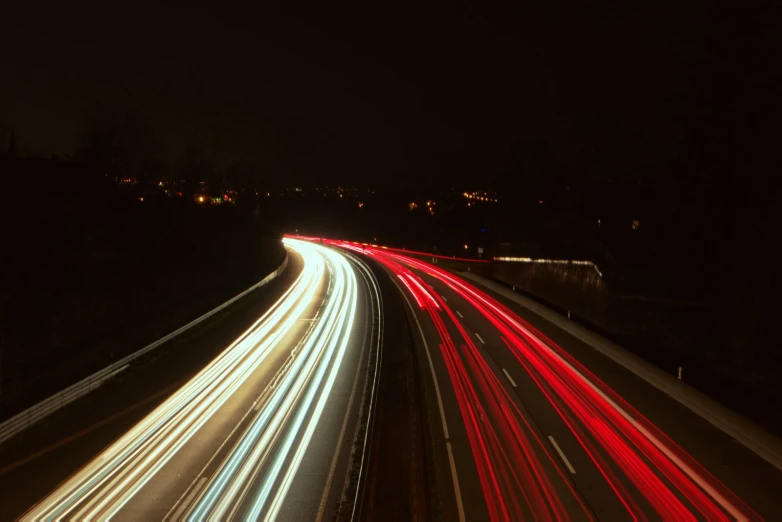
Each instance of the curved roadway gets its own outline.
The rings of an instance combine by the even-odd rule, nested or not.
[[[328,520],[349,518],[463,520],[756,520],[782,517],[778,496],[781,473],[622,369],[488,291],[484,291],[443,269],[397,252],[343,241],[285,238],[297,275],[267,312],[174,392],[158,391],[162,398],[126,427],[103,435],[104,450],[76,459],[69,476],[23,488],[24,477],[42,476],[57,459],[5,465],[0,458],[0,486],[8,505],[18,505],[33,491],[38,501],[22,515],[25,520],[103,519],[130,520]],[[382,332],[385,313],[393,315],[396,332]],[[406,313],[389,299],[391,292],[401,296]],[[11,491],[19,491],[20,501],[12,502]],[[384,312],[381,287],[389,306]],[[380,368],[384,356],[391,366]]]
[[[333,516],[334,506],[340,499],[352,446],[359,400],[355,398],[365,372],[366,325],[373,323],[367,294],[372,290],[343,254],[331,249],[297,240],[285,239],[290,252],[303,260],[302,272],[276,304],[199,373],[142,420],[24,514],[24,520],[99,519],[128,520],[223,520],[231,518],[251,519],[310,520]]]
[[[569,338],[567,351],[519,315],[513,307],[450,272],[407,255],[370,245],[326,240],[328,244],[357,252],[375,260],[396,282],[407,303],[423,366],[428,370],[430,425],[441,444],[431,455],[439,481],[432,483],[444,500],[439,518],[446,520],[755,520],[780,518],[782,509],[775,491],[782,482],[782,473],[743,447],[725,440],[724,434],[688,411],[684,411],[656,390],[647,389],[641,379],[618,367],[607,367],[601,356],[587,353]],[[677,441],[624,398],[624,394],[643,399],[644,412],[673,428]],[[605,382],[609,379],[621,385],[622,395]],[[599,369],[602,379],[589,368]]]

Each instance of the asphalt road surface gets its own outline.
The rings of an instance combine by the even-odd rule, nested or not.
[[[50,491],[26,483],[25,488],[37,490],[38,500],[21,517],[26,520],[89,519],[139,520],[257,518],[288,520],[333,519],[347,473],[366,366],[367,329],[377,312],[368,306],[371,289],[346,258],[335,250],[295,240],[286,240],[297,276],[277,302],[197,374],[173,390],[161,392],[155,407],[101,451],[100,446],[71,474]],[[44,473],[45,458],[20,466],[28,477]],[[13,462],[0,471],[0,480],[10,481],[19,476]],[[3,488],[4,501],[13,488]]]
[[[288,272],[269,288],[266,302],[227,314],[224,327],[193,333],[200,345],[189,352],[190,342],[157,352],[99,391],[53,415],[46,422],[0,448],[0,519],[224,520],[229,519],[328,520],[357,518],[369,520],[770,520],[781,519],[778,470],[680,404],[582,342],[502,296],[480,288],[441,268],[390,250],[332,240],[306,241],[286,238],[291,257]],[[354,451],[368,425],[365,453]],[[338,249],[365,257],[371,270]]]
[[[451,273],[416,259],[372,246],[341,242],[331,244],[362,253],[384,265],[407,299],[421,357],[430,368],[429,419],[441,442],[441,450],[433,455],[441,480],[434,486],[447,501],[435,517],[444,520],[511,520],[532,519],[585,520],[737,520],[779,519],[782,512],[777,490],[782,478],[778,470],[636,376],[562,332],[547,328],[548,335],[534,326],[545,322],[515,309],[513,304],[479,289]]]

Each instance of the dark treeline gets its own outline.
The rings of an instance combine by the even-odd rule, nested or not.
[[[229,205],[218,207],[198,205],[190,199],[176,198],[139,200],[135,192],[120,190],[114,181],[74,162],[0,158],[1,178],[9,196],[0,205],[5,226],[1,272],[2,276],[2,391],[0,407],[4,413],[43,393],[56,391],[80,375],[86,375],[165,334],[252,285],[276,267],[283,257],[282,246],[253,215],[253,206]]]

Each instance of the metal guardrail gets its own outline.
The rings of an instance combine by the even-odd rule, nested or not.
[[[130,362],[156,348],[200,323],[229,306],[249,293],[267,284],[284,272],[288,263],[288,254],[286,250],[285,259],[276,269],[254,285],[224,303],[167,335],[116,362],[88,377],[72,385],[0,424],[0,443],[14,436],[59,409],[96,389],[108,380],[128,367]]]
[[[604,277],[602,273],[594,262],[586,260],[570,260],[548,259],[535,259],[527,257],[509,257],[494,257],[493,260],[497,262],[516,262],[527,263],[550,264],[557,264],[574,265],[589,266],[593,267],[600,277]]]
[[[369,403],[367,407],[365,420],[366,426],[357,476],[355,496],[352,503],[351,521],[360,520],[363,506],[364,491],[367,471],[366,466],[377,416],[375,412],[377,406],[378,396],[377,391],[383,356],[383,334],[384,326],[383,303],[376,277],[365,261],[355,258],[358,265],[365,274],[365,279],[374,287],[374,297],[370,291],[370,298],[372,302],[372,309],[377,311],[372,318],[372,328],[369,347],[376,346],[374,361],[370,351],[367,371],[373,370],[371,390],[364,389],[365,401],[368,397]],[[367,392],[371,395],[366,397]],[[354,442],[354,452],[356,447]]]

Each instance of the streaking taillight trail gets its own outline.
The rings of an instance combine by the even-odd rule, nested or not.
[[[332,244],[372,255],[386,266],[411,294],[419,308],[426,310],[439,335],[439,344],[454,390],[478,473],[490,518],[494,520],[521,520],[529,517],[545,520],[570,520],[577,510],[581,519],[592,519],[591,514],[536,433],[520,413],[512,399],[481,355],[473,342],[445,301],[428,287],[427,283],[403,264],[405,260],[379,254],[377,249],[358,248],[353,245],[323,240],[328,244]],[[457,326],[460,339],[457,343],[449,332],[445,320],[453,321]]]
[[[559,416],[629,515],[636,520],[648,520],[650,511],[665,520],[759,520],[760,516],[653,424],[563,349],[493,298],[445,270],[397,252],[366,246],[362,248],[340,241],[322,240],[328,244],[357,250],[373,257],[384,265],[400,280],[419,306],[427,311],[439,335],[442,354],[457,398],[491,519],[498,520],[522,516],[528,508],[536,518],[567,519],[575,513],[563,513],[563,499],[558,500],[542,465],[551,458],[548,449],[524,423],[524,418],[470,339],[460,320],[415,271],[419,271],[446,284],[491,323],[509,350]],[[568,506],[588,515],[579,495],[572,493],[578,502],[567,501]],[[452,323],[464,341],[454,342],[445,321]],[[508,491],[518,491],[522,499],[510,498]],[[542,460],[533,458],[539,448],[545,456]]]

